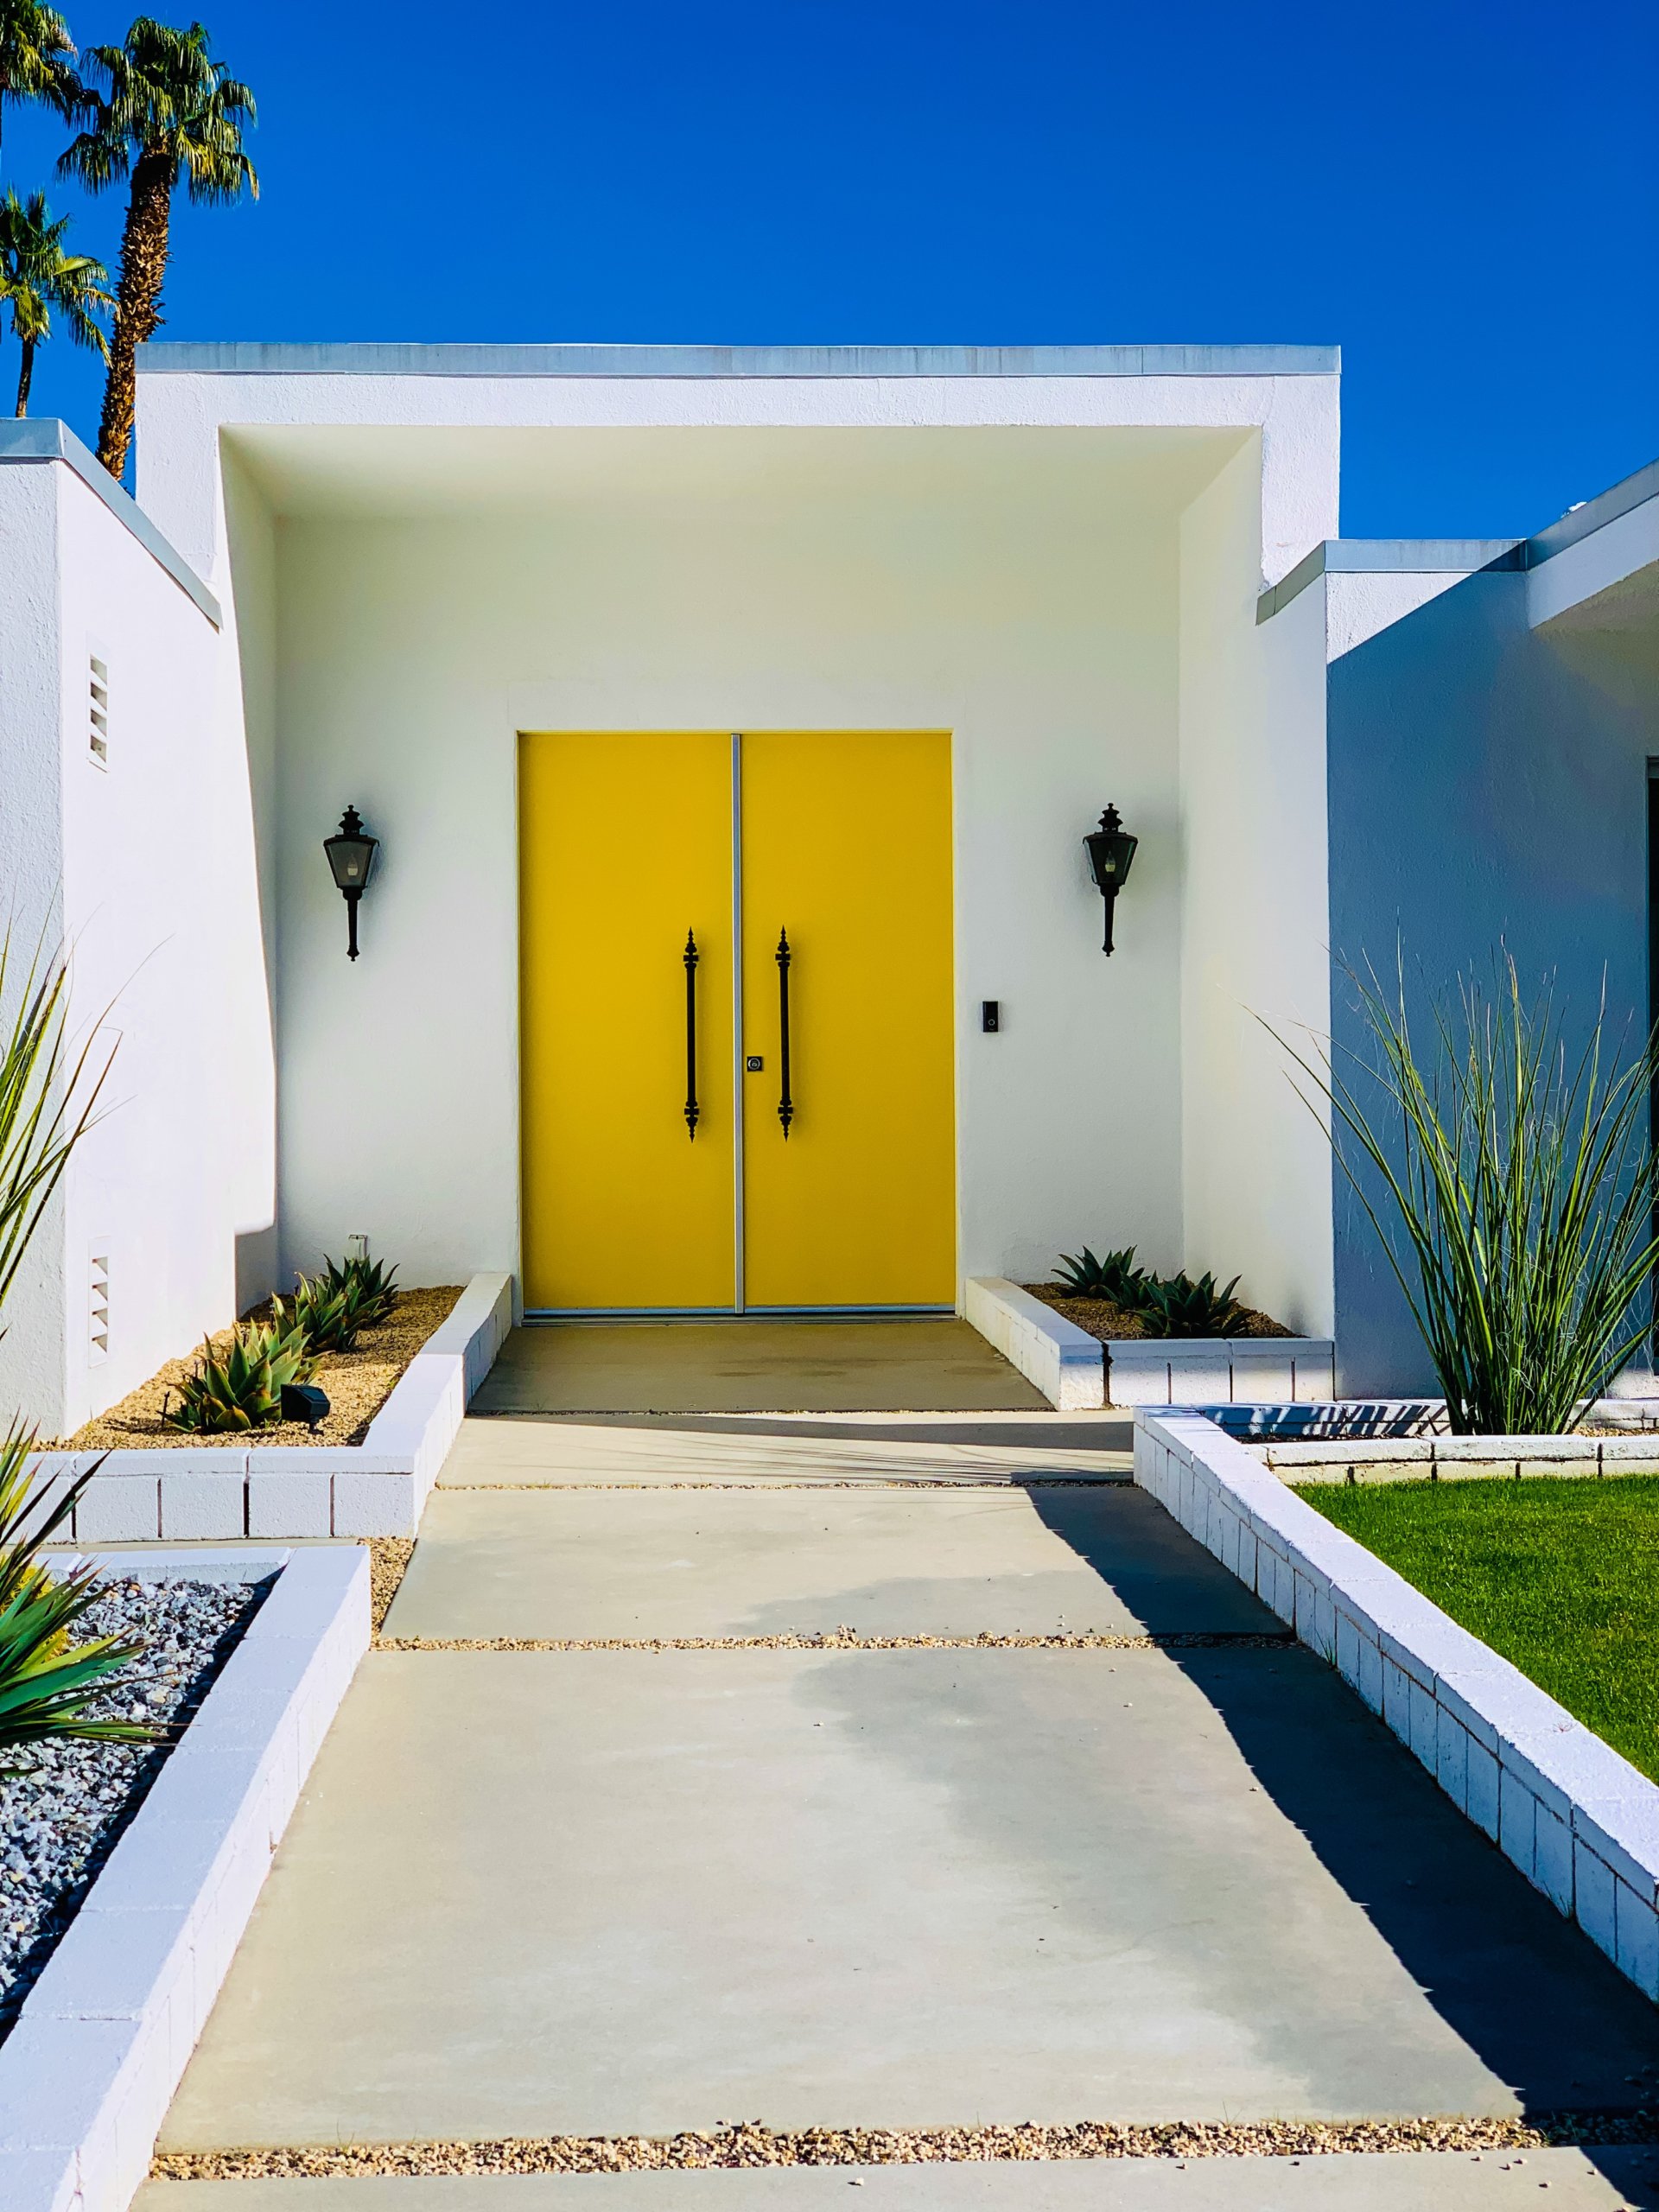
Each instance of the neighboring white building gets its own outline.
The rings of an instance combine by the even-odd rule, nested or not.
[[[1361,548],[1338,541],[1336,355],[1307,348],[790,349],[162,346],[141,355],[137,506],[53,423],[0,429],[0,584],[16,614],[0,667],[6,863],[21,923],[74,944],[77,1014],[121,1031],[109,1113],[79,1157],[0,1353],[0,1389],[65,1430],[358,1231],[419,1281],[523,1267],[521,1033],[519,754],[523,733],[935,733],[949,750],[948,1007],[874,1033],[943,1039],[955,1274],[1039,1274],[1063,1246],[1135,1243],[1153,1264],[1217,1269],[1295,1327],[1337,1336],[1346,1382],[1369,1391],[1423,1379],[1268,1026],[1349,1033],[1330,956],[1392,962],[1396,931],[1438,977],[1509,944],[1647,1017],[1647,757],[1659,753],[1654,639],[1659,482],[1640,478],[1525,544]],[[741,1147],[774,1144],[775,1040],[755,1051],[770,938],[734,1037],[721,947],[700,920],[705,1055],[718,1020],[736,1073],[707,1064],[698,1172],[732,1152],[720,1084]],[[662,889],[691,832],[645,790],[596,882],[594,938],[568,957],[620,959],[613,925]],[[887,954],[880,898],[906,889],[896,861],[848,893],[866,965],[836,1018],[906,983],[905,927]],[[350,803],[382,842],[355,963],[321,844]],[[1108,961],[1081,840],[1109,801],[1141,841]],[[632,1067],[640,1011],[619,967],[615,1015],[556,1041],[573,1068]],[[868,1144],[844,1157],[846,1209],[884,1170]],[[90,742],[92,660],[108,671],[107,756]],[[817,1008],[810,947],[796,974],[809,1070]],[[779,1160],[813,1160],[810,1095]],[[88,1321],[97,1266],[110,1281],[106,1348]]]

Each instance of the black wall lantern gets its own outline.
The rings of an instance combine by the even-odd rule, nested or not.
[[[348,957],[354,961],[359,956],[357,929],[358,902],[371,877],[379,841],[367,835],[355,806],[348,806],[342,816],[339,832],[322,841],[334,880],[346,902],[348,912]]]
[[[1104,900],[1103,951],[1109,956],[1113,950],[1113,919],[1116,898],[1129,874],[1138,840],[1122,830],[1121,817],[1115,805],[1109,805],[1100,818],[1100,828],[1084,839],[1093,879]]]

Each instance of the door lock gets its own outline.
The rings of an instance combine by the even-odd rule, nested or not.
[[[747,1055],[745,1061],[746,1071],[752,1073],[763,1071],[764,1066],[763,1056],[758,1055]]]

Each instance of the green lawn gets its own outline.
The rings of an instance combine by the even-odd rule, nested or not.
[[[1395,1569],[1459,1623],[1503,1655],[1653,1779],[1659,1780],[1659,1477],[1484,1479],[1298,1486],[1296,1493]]]

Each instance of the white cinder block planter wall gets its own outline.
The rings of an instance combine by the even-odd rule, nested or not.
[[[1114,1340],[1103,1344],[1027,1292],[1001,1278],[972,1278],[966,1284],[963,1316],[1059,1409],[1148,1405],[1217,1405],[1277,1400],[1298,1402],[1329,1399],[1334,1392],[1334,1343],[1307,1338],[1152,1338]]]
[[[361,1545],[123,1560],[124,1573],[253,1580],[280,1568],[277,1581],[111,1854],[25,2003],[0,2053],[0,2202],[7,2212],[125,2212],[145,2177],[156,2134],[241,1937],[307,1774],[370,1639],[370,1559]]]
[[[1424,1764],[1470,1819],[1650,1998],[1659,1999],[1659,1789],[1510,1664],[1454,1622],[1397,1573],[1287,1490],[1257,1455],[1201,1414],[1142,1413],[1136,1417],[1134,1478],[1338,1671]]]
[[[411,1362],[357,1446],[172,1447],[37,1455],[36,1478],[45,1484],[71,1479],[102,1455],[104,1463],[77,1503],[69,1540],[82,1543],[413,1536],[427,1496],[461,1425],[469,1398],[487,1372],[512,1324],[512,1278],[503,1274],[474,1276],[448,1316]]]

